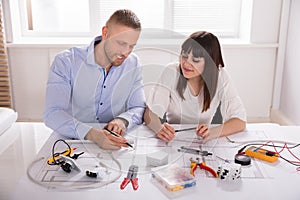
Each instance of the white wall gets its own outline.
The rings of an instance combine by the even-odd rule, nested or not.
[[[252,28],[249,36],[253,43],[241,42],[233,42],[221,41],[222,45],[226,68],[230,73],[244,103],[246,108],[249,120],[268,120],[270,116],[270,108],[272,104],[272,94],[277,53],[278,43],[278,36],[280,24],[281,6],[282,0],[253,0],[253,19],[250,20]],[[8,52],[12,77],[14,106],[19,115],[19,120],[28,120],[41,121],[44,108],[46,83],[48,74],[48,70],[54,55],[59,51],[73,45],[64,45],[60,44],[56,45],[30,45],[32,44],[22,45],[12,44],[8,46]],[[136,51],[145,67],[144,74],[146,84],[156,79],[166,63],[178,60],[175,54],[167,52],[178,52],[179,48],[180,42],[173,43],[141,40]],[[269,8],[272,3],[272,9]]]
[[[292,0],[290,8],[290,17],[288,30],[286,52],[284,66],[281,97],[280,106],[280,111],[286,116],[295,124],[300,125],[300,102],[299,104],[300,96],[299,88],[300,82],[299,76],[300,74],[300,62],[299,64],[300,50],[300,1],[298,0]]]
[[[273,78],[276,53],[276,48],[272,47],[238,46],[229,46],[223,45],[223,52],[227,70],[229,71],[244,103],[250,120],[254,118],[269,119],[269,110],[271,103]],[[33,48],[9,47],[9,55],[12,78],[13,90],[13,96],[15,108],[19,115],[19,120],[42,120],[42,115],[44,107],[46,84],[50,62],[54,54],[61,50],[54,48]],[[149,50],[141,50],[137,52],[141,60],[144,67],[144,76],[145,84],[155,81],[158,78],[161,71],[167,63],[175,61],[179,58],[175,55],[162,54],[162,52],[155,50],[152,52]]]

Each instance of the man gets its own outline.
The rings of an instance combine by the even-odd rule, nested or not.
[[[118,149],[121,147],[127,147],[126,139],[122,137],[117,137],[111,134],[106,129],[98,129],[91,126],[87,123],[107,123],[106,128],[121,135],[128,129],[134,126],[142,123],[142,117],[145,107],[145,97],[142,82],[142,74],[140,65],[137,56],[131,53],[139,37],[141,29],[141,25],[139,20],[133,12],[129,10],[117,10],[109,19],[106,24],[102,29],[102,36],[97,37],[89,46],[80,48],[76,47],[70,49],[62,52],[56,56],[51,68],[47,85],[46,100],[46,108],[44,116],[44,120],[46,125],[55,131],[67,137],[79,139],[85,139],[93,141],[102,148],[107,149]]]

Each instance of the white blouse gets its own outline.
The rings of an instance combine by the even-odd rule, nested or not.
[[[154,85],[151,89],[146,102],[149,109],[161,118],[166,114],[168,123],[175,124],[200,124],[198,123],[206,124],[210,124],[219,104],[221,103],[221,114],[224,122],[232,118],[238,118],[246,122],[246,113],[242,102],[235,88],[227,71],[223,68],[219,69],[219,74],[216,94],[215,95],[210,105],[209,109],[202,113],[203,101],[203,87],[198,96],[193,96],[188,86],[187,86],[184,92],[185,101],[181,98],[176,90],[178,80],[180,73],[178,63],[170,63],[163,72],[157,84]]]

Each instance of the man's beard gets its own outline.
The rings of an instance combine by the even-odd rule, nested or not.
[[[121,60],[122,57],[123,58],[125,58],[125,56],[121,55],[114,55],[116,56],[110,55],[109,51],[110,53],[109,49],[111,48],[109,48],[107,43],[105,43],[104,46],[104,52],[107,59],[110,65],[115,66],[120,66],[123,62],[125,60],[123,59],[123,61],[119,62],[115,61],[118,59],[119,56]],[[115,56],[115,60],[114,58]]]

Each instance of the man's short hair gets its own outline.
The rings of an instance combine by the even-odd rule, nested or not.
[[[141,29],[141,25],[140,21],[134,12],[128,9],[121,9],[116,11],[115,11],[111,16],[106,23],[106,26],[109,26],[109,24],[113,24],[112,23],[124,25],[130,27],[134,29]]]

